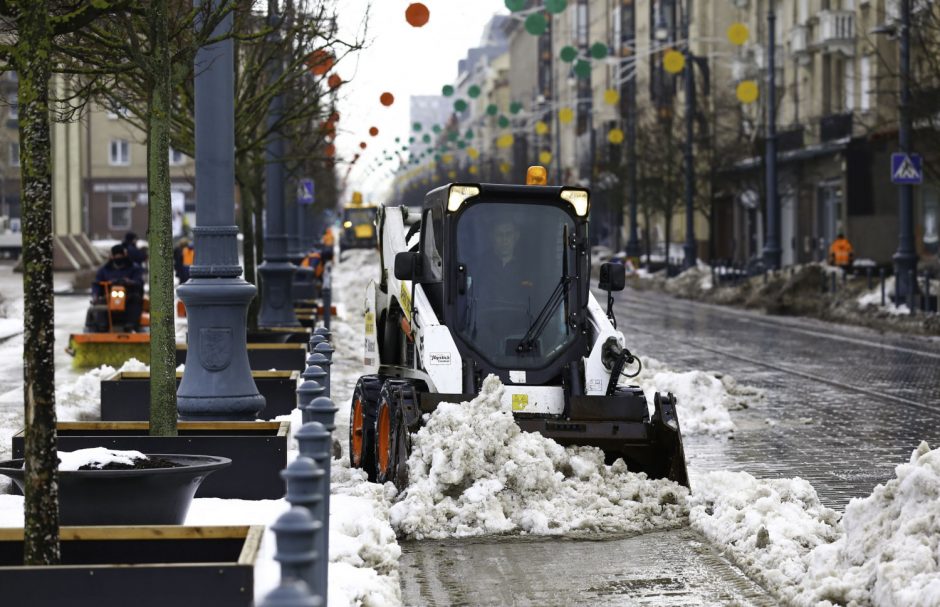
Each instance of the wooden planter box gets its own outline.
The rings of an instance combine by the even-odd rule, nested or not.
[[[101,381],[101,421],[145,421],[149,420],[150,372],[130,372],[126,371],[117,373]],[[259,417],[269,420],[281,415],[288,415],[296,406],[296,393],[300,372],[295,371],[252,371],[252,376],[261,395],[265,397],[266,404]],[[182,379],[182,372],[177,372],[177,387]]]
[[[247,340],[248,344],[259,343],[302,343],[307,344],[310,340],[312,331],[310,327],[276,327],[253,330],[249,329],[247,333]]]
[[[249,607],[253,604],[254,586],[253,572],[264,528],[259,526],[196,527],[154,526],[117,527],[64,527],[60,529],[61,545],[61,564],[56,566],[23,566],[23,529],[0,529],[0,584],[3,605],[39,607],[168,607]]]
[[[250,369],[264,371],[273,370],[296,370],[302,372],[305,368],[305,363],[307,355],[307,343],[248,343],[247,348]],[[186,363],[187,344],[176,343],[176,361],[177,365]]]
[[[59,451],[70,451],[101,446],[118,450],[136,450],[145,453],[212,455],[231,458],[231,466],[212,473],[202,484],[196,494],[197,499],[210,497],[232,499],[281,499],[285,493],[285,486],[279,474],[287,466],[288,437],[291,423],[284,422],[179,422],[179,436],[173,437],[148,436],[148,422],[61,422],[57,424]],[[24,451],[24,430],[13,436],[12,444],[13,458],[22,458]]]

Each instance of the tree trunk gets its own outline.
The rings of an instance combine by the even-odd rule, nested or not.
[[[57,445],[55,404],[54,327],[54,310],[52,264],[53,258],[49,95],[52,43],[47,0],[32,0],[20,4],[16,23],[18,38],[14,51],[14,60],[18,74],[19,127],[22,191],[22,244],[24,309],[24,391],[25,413],[25,489],[24,564],[29,565],[56,565],[60,560],[57,479]]]
[[[171,202],[169,164],[169,134],[171,122],[172,95],[170,53],[168,34],[167,0],[152,0],[147,15],[148,24],[152,37],[152,54],[150,58],[150,85],[148,135],[149,242],[150,246],[151,348],[150,433],[156,436],[177,436],[176,367],[173,274],[172,209]]]

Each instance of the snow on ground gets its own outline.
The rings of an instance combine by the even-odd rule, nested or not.
[[[655,392],[671,392],[676,396],[678,418],[683,435],[707,434],[712,435],[723,435],[733,432],[734,426],[728,411],[750,406],[755,400],[762,400],[764,396],[762,390],[740,385],[732,376],[698,371],[678,372],[670,369],[665,363],[653,358],[642,357],[643,369],[637,377],[628,381],[642,387],[652,412],[652,405]]]
[[[880,285],[876,286],[875,288],[860,295],[856,300],[859,307],[862,308],[873,307],[881,310],[892,316],[909,315],[910,311],[909,307],[905,304],[896,305],[892,302],[891,298],[896,289],[896,280],[894,276],[885,279],[885,306],[881,305],[882,298],[881,294],[882,290]]]
[[[628,471],[621,459],[612,466],[605,466],[603,452],[591,447],[564,447],[536,433],[523,432],[514,421],[511,409],[500,402],[504,388],[495,376],[488,377],[479,396],[468,403],[442,403],[414,437],[412,453],[408,461],[409,485],[391,511],[392,525],[403,535],[420,539],[507,533],[562,534],[577,531],[638,532],[684,525],[686,521],[685,488],[665,480],[654,481]]]
[[[689,499],[691,524],[711,541],[725,550],[745,571],[787,602],[797,605],[877,605],[887,607],[940,605],[940,449],[931,451],[924,442],[913,453],[909,462],[896,467],[896,477],[877,487],[869,497],[852,499],[842,515],[821,505],[814,489],[803,479],[758,480],[745,473],[713,472],[693,476],[693,493]]]

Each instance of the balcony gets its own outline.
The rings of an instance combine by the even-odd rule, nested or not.
[[[832,141],[842,139],[851,136],[853,124],[853,116],[851,112],[846,113],[834,114],[823,116],[820,120],[820,141]]]
[[[790,53],[792,57],[804,65],[809,64],[811,57],[810,55],[811,51],[809,27],[802,25],[798,25],[791,28],[788,35],[790,47]]]
[[[817,45],[828,51],[836,51],[848,56],[853,56],[855,45],[855,11],[831,11],[825,10],[818,13],[819,19],[817,30]]]

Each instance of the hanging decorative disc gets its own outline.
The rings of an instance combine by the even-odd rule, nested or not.
[[[459,135],[456,131],[452,131],[448,133],[448,140],[454,142],[458,140]]]
[[[478,98],[481,93],[481,88],[477,85],[472,85],[468,88],[467,93],[470,98]]]
[[[442,128],[439,124],[435,124],[432,128],[432,130],[435,134],[439,134],[441,132]]]
[[[535,131],[537,135],[543,136],[549,133],[549,126],[546,122],[542,121],[538,121],[535,125]]]
[[[525,28],[528,33],[535,36],[539,36],[545,33],[547,26],[547,20],[544,14],[540,13],[533,13],[526,18],[525,23]]]
[[[544,7],[547,12],[554,14],[558,14],[564,11],[567,7],[567,0],[544,0]]]
[[[448,171],[448,178],[452,180],[454,180],[457,178],[457,174],[455,170],[452,170]]]
[[[468,156],[472,159],[477,159],[479,156],[479,152],[476,148],[470,147],[468,149],[467,147],[467,152]]]
[[[317,49],[308,56],[306,61],[308,68],[314,75],[321,76],[329,72],[333,67],[335,63],[335,59],[331,53],[322,49]]]
[[[504,149],[508,148],[512,146],[514,142],[514,138],[512,134],[504,134],[499,137],[496,142],[498,148]]]
[[[749,32],[748,28],[744,23],[737,22],[728,27],[727,34],[728,41],[737,46],[741,46],[746,43],[749,37]]]
[[[431,141],[431,136],[428,134],[424,134],[422,138],[422,142],[426,144],[429,144]]]
[[[564,124],[567,124],[573,121],[574,117],[574,111],[570,108],[563,108],[559,110],[559,121]]]
[[[752,80],[746,80],[738,83],[736,90],[736,96],[739,101],[744,104],[749,104],[755,102],[759,96],[759,89],[756,81]]]
[[[359,143],[359,147],[362,149],[366,149],[367,147],[367,143],[364,141],[363,141]]]
[[[569,63],[573,62],[577,57],[578,53],[577,49],[573,46],[568,45],[562,48],[560,52],[560,57],[562,61]]]
[[[452,96],[454,94],[455,90],[453,86],[449,85],[444,85],[442,88],[442,92],[443,96],[448,97]]]
[[[598,60],[602,60],[606,58],[608,54],[608,49],[607,45],[601,42],[598,42],[593,44],[590,48],[590,54],[593,59]]]
[[[468,140],[472,140],[474,137],[474,133],[472,129],[468,129],[463,137]]]
[[[575,65],[574,70],[575,75],[581,78],[589,78],[591,74],[591,62],[584,60],[578,60]]]
[[[489,104],[486,109],[486,113],[491,116],[496,116],[498,113],[498,106],[495,104]]]
[[[665,71],[671,74],[678,74],[685,68],[685,58],[682,53],[674,49],[670,49],[663,55],[663,67]]]
[[[342,78],[337,74],[333,74],[328,77],[327,83],[330,89],[334,90],[340,87],[343,83]]]
[[[523,108],[523,104],[520,102],[511,102],[509,109],[510,113],[514,115],[518,114]]]
[[[478,173],[478,169],[477,166],[473,165],[471,165],[468,170],[471,175],[475,175]]]
[[[394,95],[389,92],[383,92],[380,97],[380,102],[382,105],[387,107],[393,105],[395,100]]]
[[[449,153],[448,153],[444,154],[441,158],[442,160],[445,164],[449,164],[454,161],[453,160],[453,155]]]
[[[539,161],[541,165],[550,165],[552,161],[553,157],[552,153],[548,151],[543,151],[539,153]]]
[[[467,108],[467,102],[462,99],[457,99],[453,105],[455,111],[460,112],[464,112]]]
[[[505,0],[504,5],[505,3],[506,8],[512,12],[520,11],[525,8],[526,0]]]
[[[429,22],[430,11],[425,4],[419,2],[417,3],[413,3],[408,6],[405,12],[406,21],[412,26],[418,28],[422,27]]]
[[[505,116],[500,116],[497,122],[499,127],[500,128],[504,129],[509,127],[510,125],[510,120]]]
[[[615,128],[608,131],[608,141],[612,144],[618,145],[622,143],[625,138],[624,133],[621,129]]]
[[[504,162],[499,165],[499,169],[501,173],[506,174],[510,172],[511,168],[510,164],[506,162]]]
[[[609,105],[616,105],[620,99],[620,95],[618,91],[614,89],[605,90],[603,98],[605,103]]]
[[[412,126],[413,130],[417,132],[421,131],[422,129],[422,124],[419,122],[414,122]]]

